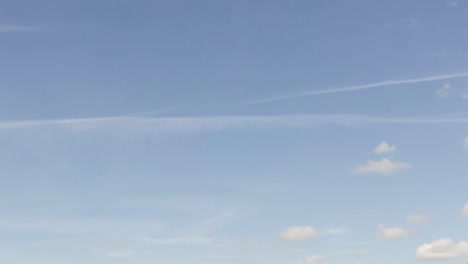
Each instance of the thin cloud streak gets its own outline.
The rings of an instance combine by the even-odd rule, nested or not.
[[[350,114],[332,115],[302,114],[289,114],[287,115],[218,116],[184,117],[156,117],[134,116],[123,116],[96,118],[62,119],[50,120],[42,120],[8,121],[0,122],[0,131],[16,129],[25,129],[44,128],[63,129],[76,132],[97,131],[118,132],[140,132],[144,131],[156,134],[179,134],[209,132],[216,132],[230,130],[264,129],[283,128],[303,128],[327,125],[352,126],[360,125],[387,124],[427,125],[448,124],[468,124],[468,115],[464,116],[448,116],[400,117],[392,118]]]
[[[427,82],[459,78],[468,77],[468,72],[463,73],[450,74],[430,76],[419,78],[411,79],[395,80],[385,81],[361,85],[350,86],[332,89],[325,89],[294,94],[266,98],[250,101],[243,104],[254,104],[270,102],[279,101],[289,99],[311,96],[330,94],[350,92],[365,90],[384,87],[405,84],[410,84]]]
[[[0,33],[4,33],[19,32],[34,32],[43,30],[41,28],[33,27],[29,27],[14,25],[0,25]]]

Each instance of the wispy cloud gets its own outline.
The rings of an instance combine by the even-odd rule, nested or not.
[[[419,214],[411,214],[413,215],[409,215],[406,219],[406,222],[409,224],[416,225],[423,224],[428,222],[432,219],[431,218],[429,215]]]
[[[314,237],[318,235],[318,232],[313,227],[307,226],[297,226],[295,227],[290,227],[280,233],[280,237],[286,240],[294,241],[303,240],[309,238]]]
[[[457,7],[459,5],[458,1],[449,1],[448,4],[449,7]]]
[[[323,262],[326,258],[326,257],[322,255],[317,255],[319,256],[310,256],[306,259],[306,263],[309,264],[318,264]]]
[[[441,99],[448,97],[450,93],[451,89],[451,85],[450,83],[446,83],[440,88],[436,90],[436,96]]]
[[[407,237],[410,235],[409,231],[408,231],[405,229],[397,227],[386,228],[382,225],[378,227],[377,234],[377,238],[382,240],[386,240],[399,239]]]
[[[462,210],[462,214],[464,217],[468,217],[468,203],[466,203],[463,208]]]
[[[368,174],[372,173],[377,174],[384,174],[386,175],[393,174],[401,170],[406,169],[411,167],[412,166],[408,163],[401,162],[399,161],[395,161],[385,158],[379,161],[369,160],[367,164],[356,167],[353,171],[353,173],[358,174]]]
[[[33,27],[29,27],[14,25],[0,25],[0,33],[4,33],[19,32],[34,32],[43,30],[41,28]]]
[[[176,238],[159,238],[145,237],[141,237],[140,240],[144,241],[154,246],[216,246],[214,240],[210,238],[204,237],[198,237]]]
[[[123,116],[96,118],[58,119],[40,120],[6,121],[0,122],[0,130],[46,128],[62,129],[76,132],[101,131],[121,133],[126,132],[150,132],[154,134],[179,134],[209,132],[215,132],[229,130],[262,129],[285,128],[303,128],[327,125],[352,126],[360,125],[387,124],[427,125],[448,124],[468,124],[468,114],[464,115],[456,115],[413,117],[375,117],[363,115],[347,114],[328,115],[314,114],[289,114],[285,115],[242,115],[220,116],[180,117],[155,117],[133,116]]]
[[[468,150],[468,137],[467,135],[464,139],[463,143],[465,151],[466,150]]]
[[[360,85],[348,86],[339,88],[329,89],[322,89],[299,93],[280,96],[263,98],[247,102],[245,104],[253,104],[269,102],[278,101],[289,99],[309,96],[313,96],[329,94],[342,93],[358,91],[379,88],[398,85],[405,84],[411,84],[429,82],[435,81],[452,79],[457,78],[468,77],[468,72],[463,72],[465,73],[460,73],[440,75],[429,76],[420,78],[409,79],[393,80],[385,81]]]
[[[145,233],[159,234],[163,229],[164,225],[162,222],[138,219],[134,218],[107,218],[97,217],[75,218],[53,217],[34,217],[29,219],[17,218],[5,218],[0,221],[0,228],[5,230],[20,231],[40,231],[52,234],[97,234],[122,234]]]
[[[348,230],[341,228],[331,228],[333,229],[328,229],[323,231],[322,233],[328,235],[336,236],[337,235],[342,235],[348,233]]]

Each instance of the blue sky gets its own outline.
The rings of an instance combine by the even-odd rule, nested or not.
[[[468,259],[468,197],[466,193],[468,165],[468,31],[466,27],[468,3],[463,0],[399,0],[395,1],[345,0],[284,1],[144,0],[57,1],[0,0],[0,179],[0,258],[7,264],[112,263],[219,264],[418,263],[435,259],[443,263],[458,263]]]

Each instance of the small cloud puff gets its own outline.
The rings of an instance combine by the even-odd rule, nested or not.
[[[374,149],[374,153],[379,154],[394,152],[396,151],[396,146],[394,145],[390,145],[386,142],[385,141],[381,143]]]
[[[318,264],[324,261],[326,258],[327,257],[323,256],[319,255],[321,256],[311,256],[307,258],[305,262],[308,264]]]
[[[317,236],[318,232],[313,228],[309,226],[299,226],[295,227],[290,227],[280,233],[280,235],[283,239],[293,241],[303,240],[308,238]]]
[[[377,232],[377,238],[383,240],[401,239],[407,237],[411,234],[405,229],[397,227],[387,228],[386,228],[383,226],[379,226]]]
[[[370,173],[385,174],[387,175],[395,173],[403,169],[410,168],[411,166],[410,164],[402,162],[397,161],[393,161],[389,159],[385,158],[383,158],[383,159],[379,161],[369,160],[367,164],[365,165],[359,166],[352,171],[356,174],[368,174]]]
[[[449,83],[447,83],[443,85],[444,86],[436,90],[436,96],[439,98],[445,98],[449,96],[451,88],[451,84]]]
[[[431,243],[424,244],[418,247],[416,251],[416,258],[423,260],[431,260],[452,259],[460,257],[468,257],[468,242],[462,241],[458,243],[453,242],[450,238],[444,238],[434,241]]]

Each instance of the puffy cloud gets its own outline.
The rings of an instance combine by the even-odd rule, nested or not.
[[[318,232],[313,228],[309,226],[300,226],[296,227],[292,227],[288,228],[282,232],[281,231],[280,235],[283,239],[290,240],[303,240],[308,238],[317,236]]]
[[[385,141],[381,143],[374,149],[374,151],[375,153],[380,154],[394,152],[396,151],[396,146],[394,145],[390,145],[386,142]]]
[[[311,256],[307,258],[305,262],[308,264],[317,264],[322,262],[327,258],[324,256],[318,255],[320,256]]]
[[[386,240],[397,239],[408,237],[410,233],[406,230],[402,228],[397,227],[387,228],[383,227],[385,226],[379,226],[377,232],[377,237],[382,240]]]
[[[434,241],[431,243],[424,244],[418,247],[416,251],[416,257],[419,259],[427,260],[450,259],[460,257],[464,257],[468,256],[468,242],[462,241],[458,243],[453,242],[452,239],[444,238]]]
[[[379,161],[369,160],[367,164],[365,165],[359,166],[352,171],[356,174],[366,174],[370,173],[387,174],[392,174],[403,169],[405,169],[411,167],[411,165],[407,163],[397,161],[393,161],[389,159],[385,158],[383,158],[383,159]]]
[[[464,208],[462,210],[462,214],[464,217],[468,217],[468,204],[467,202],[464,206]]]
[[[451,88],[451,84],[449,83],[447,83],[443,85],[444,86],[436,90],[436,96],[439,98],[446,98],[450,93]]]
[[[411,214],[413,215],[409,215],[406,220],[408,224],[422,224],[427,222],[430,221],[431,217],[427,215],[417,214]]]

